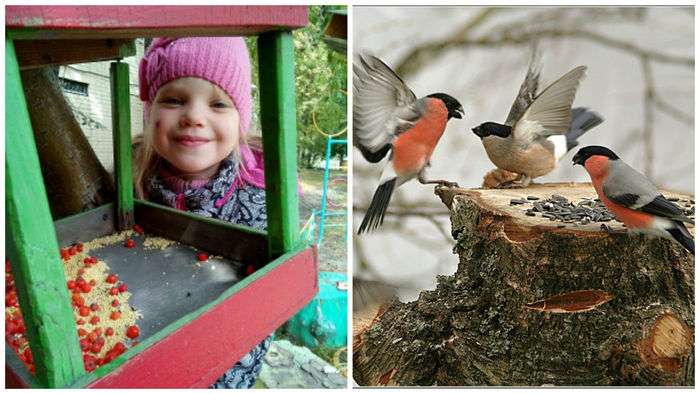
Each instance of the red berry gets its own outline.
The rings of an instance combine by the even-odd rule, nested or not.
[[[117,295],[119,293],[119,289],[118,291],[117,287],[113,287],[109,289],[109,294],[112,295]]]
[[[109,283],[113,284],[117,282],[118,278],[119,277],[115,274],[109,274],[106,279],[106,282]]]
[[[87,293],[91,291],[91,287],[92,288],[90,284],[86,282],[84,282],[84,284],[80,286],[80,288],[83,293]]]
[[[129,239],[126,240],[125,245],[128,248],[133,248],[135,245],[134,240],[129,238]]]
[[[108,336],[112,336],[114,332],[113,328],[109,327],[105,330],[105,335]]]
[[[60,255],[63,260],[68,260],[70,257],[69,250],[62,248],[60,248]]]
[[[116,307],[120,305],[119,301],[117,300],[119,299],[114,299],[111,304],[114,307]]]
[[[90,322],[92,325],[96,325],[98,322],[99,324],[100,318],[97,316],[93,316],[90,321]]]
[[[251,275],[255,270],[253,265],[251,264],[249,264],[246,269],[246,273],[247,275]]]
[[[78,243],[75,245],[77,252],[82,252],[83,250],[83,245],[82,243]]]
[[[84,265],[87,267],[89,267],[92,263],[92,259],[89,257],[85,257],[83,260]]]
[[[98,311],[100,309],[98,304],[96,303],[92,303],[90,306],[90,310],[93,311]]]
[[[79,343],[82,351],[86,351],[89,349],[90,345],[90,344],[87,339],[84,338],[79,340]]]
[[[89,355],[84,355],[84,358],[83,356],[85,370],[88,372],[92,372],[96,367],[96,363],[97,359],[93,356]]]
[[[11,271],[10,263],[9,259],[6,259],[5,266],[5,271],[6,273],[10,273]]]
[[[141,226],[140,227],[137,223],[133,228],[134,232],[135,232],[140,235],[143,235],[144,231]]]
[[[68,289],[74,289],[76,285],[74,280],[69,280],[68,279],[67,284]]]
[[[83,336],[87,335],[87,331],[86,330],[82,328],[78,328],[78,335],[82,337]]]
[[[117,311],[113,311],[110,315],[110,319],[112,320],[116,320],[120,318],[121,314],[121,312]]]
[[[85,317],[89,315],[90,311],[90,309],[86,307],[82,306],[84,307],[80,307],[79,311],[79,315]]]
[[[95,332],[98,337],[99,339],[99,337],[102,333],[102,328],[100,327],[96,327],[98,328],[95,328],[93,332]]]
[[[119,292],[123,292],[127,291],[128,287],[127,287],[126,283],[122,282],[122,283],[118,285],[118,290]]]
[[[80,307],[84,306],[84,299],[78,294],[73,294],[72,297],[72,301],[74,306]]]
[[[26,362],[31,364],[33,361],[33,359],[30,348],[26,348],[24,352],[24,356],[26,360]]]
[[[138,327],[134,325],[130,326],[127,329],[126,335],[131,339],[133,339],[139,336],[140,332]]]
[[[119,354],[123,353],[126,349],[125,345],[121,342],[117,342],[112,349],[113,351],[119,355]]]
[[[86,322],[82,319],[78,319],[76,322],[77,325],[82,325]]]
[[[98,335],[97,334],[95,331],[88,333],[87,339],[90,343],[94,342]]]
[[[94,342],[91,344],[90,351],[94,353],[99,353],[102,349],[103,345],[98,343],[99,342]]]
[[[96,281],[97,280],[94,279],[90,280],[89,284],[92,286],[95,286],[96,285]]]
[[[68,250],[70,256],[72,256],[76,254],[77,252],[77,250],[76,246],[71,246]]]
[[[209,256],[207,253],[201,252],[197,254],[197,260],[201,262],[208,260]]]

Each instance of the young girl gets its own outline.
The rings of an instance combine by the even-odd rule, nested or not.
[[[250,149],[245,137],[251,121],[251,66],[246,44],[241,37],[197,37],[193,38],[158,38],[154,40],[141,61],[139,72],[140,97],[144,104],[144,127],[143,140],[137,149],[135,160],[135,187],[137,197],[198,214],[264,230],[267,222],[265,203],[264,182],[261,151]],[[269,336],[221,377],[212,388],[249,388],[254,384],[271,341]]]

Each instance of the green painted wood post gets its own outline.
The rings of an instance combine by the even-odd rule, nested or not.
[[[267,228],[270,256],[274,258],[294,249],[299,241],[299,213],[297,187],[297,146],[293,40],[291,32],[273,32],[263,34],[258,37],[258,47],[261,123],[263,136],[268,224]]]
[[[132,228],[134,224],[134,207],[131,140],[130,117],[129,74],[128,64],[119,62],[112,62],[110,68],[113,136],[115,180],[117,192],[116,211],[117,229],[122,230]]]
[[[12,40],[6,38],[5,142],[6,148],[5,169],[6,238],[7,258],[10,260],[35,367],[37,382],[46,387],[64,387],[85,374],[77,333],[65,277],[59,255],[59,248],[53,224],[21,81],[18,64]]]

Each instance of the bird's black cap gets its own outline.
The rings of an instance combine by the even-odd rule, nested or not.
[[[588,158],[596,155],[608,157],[611,160],[615,160],[620,159],[614,152],[607,148],[602,146],[587,146],[580,149],[575,155],[572,160],[574,165],[578,164],[583,166]]]
[[[461,119],[464,115],[464,110],[460,102],[451,96],[444,93],[435,93],[427,96],[428,97],[435,98],[439,99],[445,103],[445,105],[448,110],[448,118],[456,118]]]
[[[486,122],[476,127],[472,128],[472,132],[476,135],[482,138],[493,135],[493,136],[497,136],[502,138],[506,138],[511,135],[512,127],[505,125],[500,124],[493,122]]]

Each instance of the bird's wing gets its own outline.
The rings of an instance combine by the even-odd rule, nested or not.
[[[586,66],[579,66],[570,71],[542,91],[535,99],[515,124],[513,131],[515,139],[523,141],[531,141],[541,137],[545,138],[556,134],[565,134],[569,129],[571,122],[571,108],[580,80],[585,76]]]
[[[512,105],[505,123],[506,125],[511,126],[520,118],[535,99],[537,92],[541,68],[540,55],[535,45],[532,51],[528,70],[524,80],[521,85],[517,96]]]
[[[402,132],[411,128],[422,115],[425,109],[423,100],[417,100],[415,95],[395,73],[388,66],[375,56],[360,53],[353,64],[353,142],[369,161],[376,162],[383,158],[396,136]]]
[[[653,183],[649,181],[646,177],[623,162],[616,160],[615,163],[610,162],[608,169],[608,177],[603,184],[603,191],[606,197],[612,201],[625,207],[653,215],[692,223],[693,221],[685,216],[683,211],[672,202],[668,200],[661,194]]]

